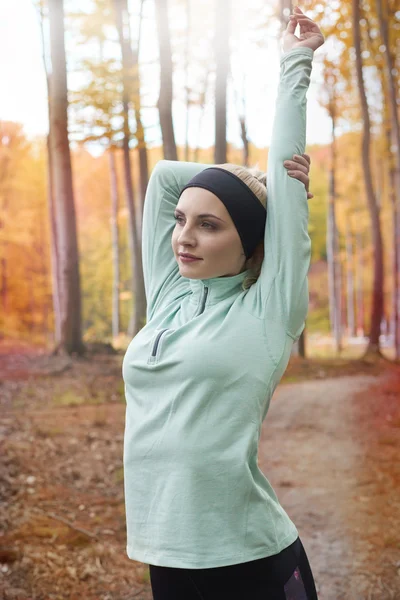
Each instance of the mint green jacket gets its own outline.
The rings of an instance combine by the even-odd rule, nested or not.
[[[124,442],[124,482],[128,557],[148,564],[184,568],[209,568],[245,562],[279,553],[297,538],[298,532],[257,463],[258,447],[262,423],[267,413],[273,393],[287,366],[293,343],[303,331],[309,300],[307,275],[310,262],[311,244],[308,232],[308,201],[304,184],[288,175],[282,161],[305,151],[306,131],[306,98],[312,66],[313,50],[305,48],[292,50],[281,58],[281,73],[267,173],[268,204],[265,234],[265,256],[259,278],[248,290],[242,290],[242,283],[249,270],[234,276],[205,279],[182,278],[171,245],[175,207],[182,188],[196,173],[211,165],[163,160],[157,163],[150,177],[144,205],[142,248],[147,306],[147,323],[131,341],[124,357],[122,369],[127,403]]]

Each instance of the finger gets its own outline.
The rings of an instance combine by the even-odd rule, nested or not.
[[[309,177],[304,173],[301,171],[297,170],[295,171],[288,171],[288,174],[292,177],[297,179],[302,182],[305,186],[307,191],[308,191],[309,181]]]
[[[295,18],[291,18],[288,22],[286,31],[287,33],[294,34],[297,26],[297,22]]]
[[[318,25],[312,21],[311,20],[307,21],[303,19],[299,18],[296,19],[301,29],[305,31],[305,32],[309,31],[313,33],[321,33],[321,31]]]
[[[303,19],[312,20],[312,19],[302,12],[295,12],[297,13],[292,13],[295,17],[299,19]]]
[[[314,196],[312,193],[308,192],[307,193],[307,199],[312,199]]]
[[[302,156],[307,160],[310,165],[311,163],[311,159],[309,155],[305,153],[303,153]]]
[[[304,21],[302,22],[308,21],[314,23],[314,22],[311,18],[304,14],[303,14],[298,13],[293,16],[300,21]]]
[[[299,155],[294,155],[293,157],[293,161],[298,165],[300,164],[304,166],[306,169],[308,173],[310,166],[309,162],[303,157],[304,156]]]
[[[289,169],[291,171],[301,171],[305,173],[306,174],[308,174],[309,170],[308,164],[302,164],[299,162],[292,160],[294,161],[285,161],[284,164],[285,168]]]
[[[312,31],[320,31],[319,26],[312,20],[307,17],[300,16],[296,16],[296,20],[300,26],[304,28],[304,29],[308,29]]]

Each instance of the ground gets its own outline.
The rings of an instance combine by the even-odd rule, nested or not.
[[[16,600],[152,600],[147,566],[126,557],[122,457],[125,404],[121,374],[122,354],[93,354],[84,359],[52,357],[31,349],[2,346],[0,352],[0,598]],[[400,466],[398,459],[400,440],[400,368],[388,363],[366,364],[356,361],[306,361],[293,359],[272,400],[263,428],[259,449],[259,464],[273,486],[283,506],[296,525],[312,567],[320,600],[398,600],[400,596]]]

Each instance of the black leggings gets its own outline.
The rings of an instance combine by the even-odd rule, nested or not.
[[[189,569],[149,565],[151,583],[154,600],[318,600],[314,580],[305,550],[299,537],[292,544],[277,554],[248,562],[215,568]]]

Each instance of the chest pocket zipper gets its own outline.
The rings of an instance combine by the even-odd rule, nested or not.
[[[160,340],[163,334],[169,330],[168,328],[163,330],[158,333],[154,342],[150,358],[149,357],[149,362],[155,362],[157,358],[157,353],[159,345]]]

